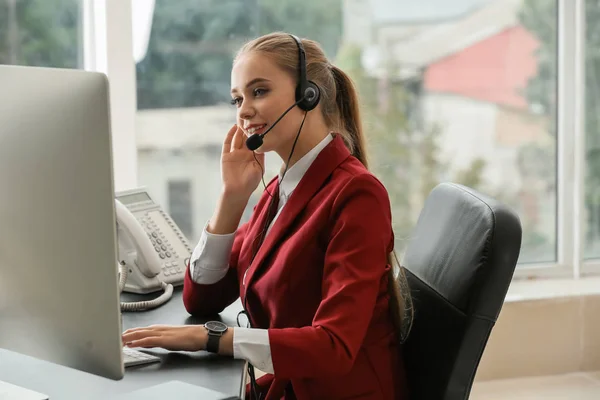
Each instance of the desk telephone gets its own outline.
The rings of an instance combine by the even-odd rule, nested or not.
[[[115,200],[115,208],[117,224],[118,248],[119,290],[132,293],[145,294],[163,290],[162,294],[154,300],[135,302],[121,302],[121,310],[126,311],[136,311],[152,309],[165,303],[171,298],[173,291],[173,285],[179,285],[183,284],[186,268],[185,262],[190,257],[192,250],[188,241],[169,215],[163,211],[159,205],[155,203],[144,188],[138,188],[116,193]]]

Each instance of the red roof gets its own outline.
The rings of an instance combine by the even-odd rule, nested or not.
[[[530,77],[535,76],[537,72],[537,61],[535,52],[539,44],[536,38],[521,26],[514,26],[463,49],[458,52],[434,62],[427,67],[424,78],[425,90],[432,92],[450,93],[489,102],[520,108],[527,108],[527,102],[524,96],[524,90]]]

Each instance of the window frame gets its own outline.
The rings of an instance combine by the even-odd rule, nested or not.
[[[132,1],[114,0],[81,0],[83,4],[83,16],[84,70],[105,73],[110,81],[110,105],[112,140],[113,171],[115,191],[127,190],[137,186],[137,147],[135,134],[137,106],[136,71],[133,53],[132,12]]]

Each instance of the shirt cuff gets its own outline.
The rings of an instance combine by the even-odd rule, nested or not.
[[[228,270],[229,260],[235,237],[235,232],[228,234],[213,234],[208,232],[206,228],[208,224],[207,222],[198,243],[194,250],[190,259],[190,275],[193,281],[200,284],[209,284],[216,283],[225,276]]]
[[[263,372],[274,374],[268,331],[265,329],[241,328],[235,327],[233,334],[233,357],[237,359],[244,359]]]

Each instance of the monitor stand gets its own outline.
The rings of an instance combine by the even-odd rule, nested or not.
[[[31,390],[2,381],[0,381],[0,399],[5,400],[49,400],[48,396]]]

